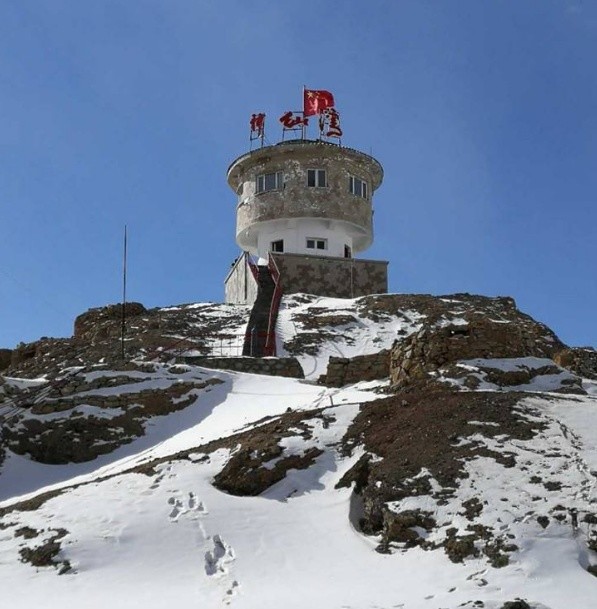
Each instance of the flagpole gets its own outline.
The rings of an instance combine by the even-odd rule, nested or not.
[[[303,113],[303,119],[305,118],[304,111],[304,101],[305,97],[306,87],[307,86],[303,85],[303,97],[301,102],[303,110],[302,115]],[[302,139],[305,140],[306,130],[306,126],[303,121],[301,126],[302,128]]]

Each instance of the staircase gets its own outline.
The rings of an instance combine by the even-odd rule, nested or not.
[[[243,356],[262,357],[268,355],[275,355],[275,338],[273,330],[277,314],[276,297],[276,283],[268,266],[258,266],[257,278],[258,289],[257,296],[250,314],[243,347]]]

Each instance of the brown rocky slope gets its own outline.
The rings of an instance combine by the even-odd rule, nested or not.
[[[231,451],[230,459],[213,482],[219,489],[235,495],[260,495],[284,478],[288,471],[311,467],[325,449],[355,461],[337,485],[352,485],[357,525],[364,534],[375,536],[379,552],[405,551],[414,546],[430,550],[441,548],[455,563],[481,555],[494,567],[506,566],[518,549],[517,539],[527,527],[582,527],[588,549],[597,550],[595,483],[596,474],[579,461],[574,435],[553,417],[549,408],[556,399],[562,405],[586,398],[585,378],[597,378],[597,362],[593,349],[568,349],[550,329],[517,310],[513,299],[457,295],[441,297],[389,295],[360,298],[353,305],[353,313],[341,313],[314,303],[307,315],[303,310],[294,320],[303,328],[287,346],[288,352],[317,354],[325,341],[335,340],[337,328],[349,342],[354,328],[366,320],[375,324],[405,319],[388,350],[360,357],[375,357],[375,377],[388,379],[379,383],[380,399],[362,405],[339,445],[324,447],[314,441],[301,456],[286,454],[283,439],[303,430],[306,443],[312,439],[310,420],[314,417],[328,423],[334,416],[334,406],[307,413],[292,412],[195,450],[207,453],[223,448]],[[113,375],[116,362],[108,357],[106,344],[112,354],[119,322],[117,311],[104,311],[78,320],[75,339],[82,347],[75,360],[66,353],[64,341],[12,362],[8,373],[36,377],[41,370],[60,371],[67,365],[92,365],[107,357],[101,365]],[[159,341],[151,331],[156,317],[139,308],[137,330],[129,346],[136,354],[133,374],[118,373],[127,389],[116,401],[93,397],[90,386],[78,387],[67,401],[70,405],[123,410],[107,418],[100,445],[111,451],[116,443],[110,435],[112,428],[121,428],[142,401],[133,384],[156,371],[144,360]],[[47,462],[65,462],[91,457],[74,452],[74,446],[92,439],[97,420],[87,416],[81,430],[72,420],[58,421],[50,431],[39,428],[44,420],[23,418],[18,427],[5,433],[5,447]],[[195,348],[217,332],[207,321],[180,321],[176,315],[198,315],[201,308],[168,310],[169,338],[184,341],[187,330]],[[180,378],[189,384],[175,382],[176,375],[191,375],[192,367],[168,368],[170,404],[184,409],[193,389],[206,389],[209,378]],[[523,493],[508,493],[501,497],[488,494],[487,477],[526,489]],[[344,358],[343,369],[350,369],[350,377],[336,376],[333,384],[358,381],[363,362]],[[44,407],[66,401],[50,396],[30,411],[37,417],[44,417]],[[144,417],[169,410],[155,395]],[[134,421],[124,426],[128,433],[142,433],[142,425]],[[48,458],[48,446],[65,447]],[[329,381],[332,362],[321,382]],[[169,458],[186,459],[190,451]],[[69,444],[65,437],[76,437],[83,438]],[[229,325],[241,323],[233,315]],[[227,325],[216,315],[222,330]],[[128,402],[124,394],[137,396]]]

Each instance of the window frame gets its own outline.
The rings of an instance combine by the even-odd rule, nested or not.
[[[306,237],[305,244],[306,242],[306,249],[318,251],[328,251],[328,239],[324,238]],[[309,244],[309,241],[313,243],[312,248]],[[319,247],[321,243],[322,247]]]
[[[368,185],[367,181],[360,178],[356,176],[350,175],[349,178],[349,192],[355,196],[362,197],[360,198],[368,199]]]
[[[255,181],[256,191],[255,189],[256,194],[261,194],[266,192],[270,192],[278,190],[282,190],[284,181],[283,180],[283,172],[279,171],[275,171],[257,175]],[[274,176],[274,182],[273,187],[268,187],[268,176]]]
[[[307,168],[307,188],[328,188],[327,170],[322,168]],[[311,179],[310,180],[311,174],[313,177],[313,184],[310,183]],[[323,175],[323,184],[321,184],[321,178]]]
[[[284,239],[277,239],[279,240],[271,241],[270,244],[270,252],[277,253],[284,253]],[[281,247],[279,250],[277,247],[278,243],[279,245],[280,243]]]

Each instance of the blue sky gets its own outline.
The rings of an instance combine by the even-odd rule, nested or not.
[[[266,111],[268,140],[273,144],[281,138],[276,119],[286,110],[300,108],[302,85],[333,91],[341,117],[345,144],[373,154],[385,167],[385,182],[375,195],[375,243],[363,256],[390,260],[390,291],[440,294],[460,292],[513,296],[521,309],[549,325],[568,344],[596,345],[597,181],[597,3],[574,0],[370,0],[366,1],[156,0],[3,0],[0,6],[0,346],[9,347],[45,336],[70,336],[74,317],[88,308],[116,302],[121,298],[121,249],[124,223],[129,229],[129,298],[151,306],[223,299],[223,279],[237,252],[234,236],[235,196],[225,182],[228,163],[248,149],[248,119],[253,111]]]

